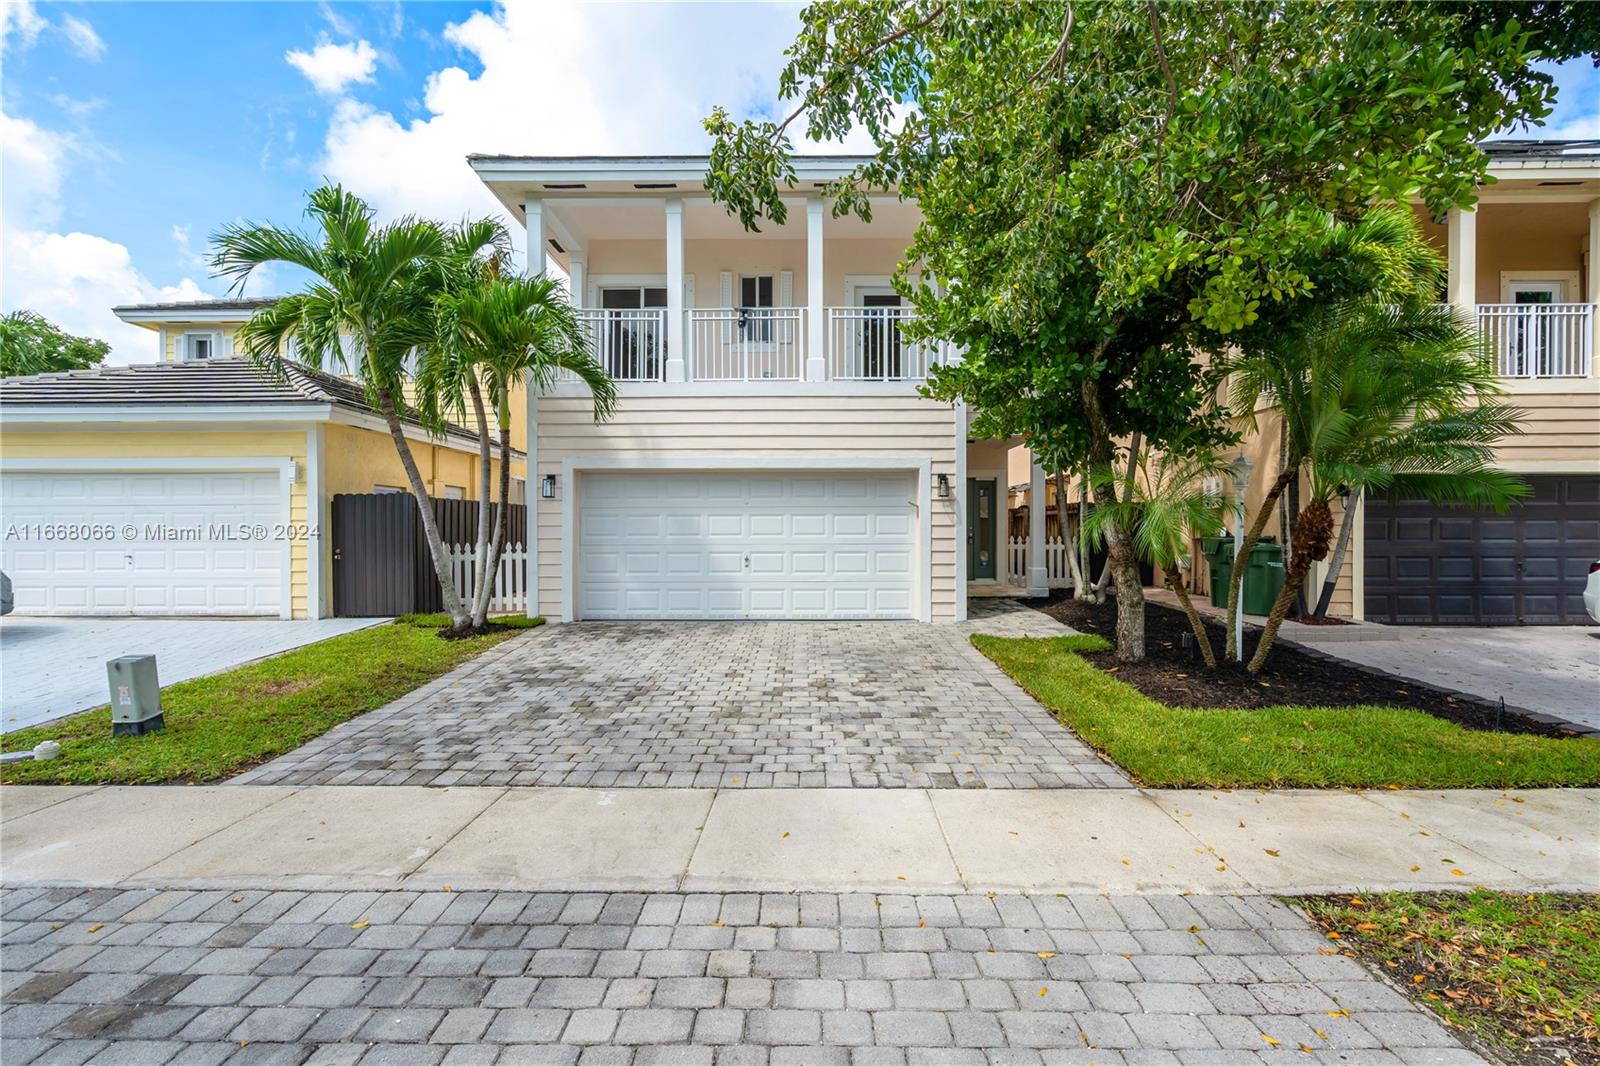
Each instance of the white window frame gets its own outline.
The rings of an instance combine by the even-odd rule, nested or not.
[[[1551,302],[1558,303],[1578,302],[1572,299],[1572,295],[1580,291],[1580,275],[1578,271],[1555,270],[1522,270],[1518,271],[1502,271],[1500,275],[1502,303],[1514,304],[1514,291],[1519,288],[1528,288],[1559,285],[1559,298]]]
[[[222,335],[220,331],[202,330],[186,330],[179,334],[175,342],[179,361],[202,361],[192,353],[191,344],[195,339],[203,339],[209,344],[209,353],[204,359],[209,360],[216,360],[224,357],[222,350]]]

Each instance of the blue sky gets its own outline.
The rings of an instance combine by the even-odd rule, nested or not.
[[[240,217],[295,223],[301,216],[304,191],[324,176],[342,179],[387,214],[415,211],[445,218],[496,210],[462,160],[468,151],[529,153],[697,151],[705,147],[699,119],[717,102],[750,114],[772,108],[782,50],[794,33],[796,7],[789,5],[578,5],[570,3],[317,3],[313,2],[29,3],[0,0],[5,25],[0,65],[0,131],[4,144],[4,308],[31,306],[71,330],[110,338],[118,363],[154,359],[154,335],[121,324],[107,310],[114,303],[200,298],[224,292],[200,259],[210,232]],[[1600,137],[1600,79],[1586,61],[1560,70],[1561,106],[1549,135]]]

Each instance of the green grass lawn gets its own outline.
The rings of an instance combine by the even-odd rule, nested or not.
[[[1311,897],[1296,900],[1330,935],[1329,945],[1373,966],[1502,1061],[1514,1063],[1600,1063],[1600,897],[1556,894],[1519,894],[1479,890],[1464,894],[1381,893],[1361,896]]]
[[[1079,635],[1048,638],[1005,638],[975,634],[972,643],[1086,741],[1145,784],[1154,787],[1497,787],[1579,786],[1600,784],[1600,739],[1563,739],[1472,730],[1417,711],[1378,707],[1314,708],[1285,706],[1248,710],[1171,708],[1149,698],[1083,659],[1077,652],[1100,651],[1111,647],[1101,636]]]
[[[61,743],[61,755],[53,761],[9,764],[0,769],[0,782],[41,784],[137,784],[215,781],[294,749],[348,719],[387,704],[542,620],[511,616],[497,620],[506,630],[458,640],[441,640],[436,631],[448,621],[441,615],[410,615],[389,623],[342,635],[225,672],[164,687],[160,694],[166,729],[140,737],[112,738],[109,705],[42,726],[6,733],[3,743],[6,750],[24,750],[50,739]]]

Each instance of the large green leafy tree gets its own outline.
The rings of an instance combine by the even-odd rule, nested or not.
[[[1206,385],[1194,353],[1316,292],[1296,253],[1336,215],[1418,194],[1434,212],[1471,201],[1486,164],[1474,141],[1517,121],[1548,115],[1554,86],[1532,63],[1590,47],[1595,11],[1574,5],[1299,2],[1185,4],[974,0],[821,1],[806,7],[779,84],[795,108],[783,119],[735,122],[720,108],[706,122],[715,139],[707,187],[750,227],[787,214],[780,196],[794,179],[791,130],[803,115],[808,135],[821,141],[863,127],[877,145],[872,158],[826,190],[838,211],[870,217],[872,191],[893,188],[918,199],[924,218],[906,261],[920,265],[921,284],[902,279],[925,329],[966,349],[965,361],[935,373],[931,395],[974,405],[980,433],[1018,435],[1078,468],[1105,468],[1132,433],[1159,449],[1182,433],[1198,446],[1226,437],[1221,413],[1203,414]],[[1113,522],[1104,531],[1117,584],[1119,657],[1143,656],[1143,602],[1129,529]]]
[[[20,309],[0,317],[0,377],[7,377],[84,369],[101,364],[110,351],[109,343],[102,340],[68,334],[36,312]]]

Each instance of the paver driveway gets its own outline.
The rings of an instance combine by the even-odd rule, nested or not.
[[[727,622],[591,623],[557,626],[508,643],[401,701],[340,726],[300,749],[234,780],[262,784],[391,784],[640,787],[853,787],[996,788],[1127,787],[1129,783],[969,645],[972,631],[1045,636],[1066,632],[1054,620],[1011,601],[975,605],[974,620],[964,624]]]
[[[1263,897],[769,894],[333,893],[16,888],[5,893],[5,1063],[344,1064],[627,1066],[1016,1066],[1322,1063],[1460,1066],[1482,1063],[1438,1024],[1349,958],[1324,954],[1326,941],[1285,905]]]

